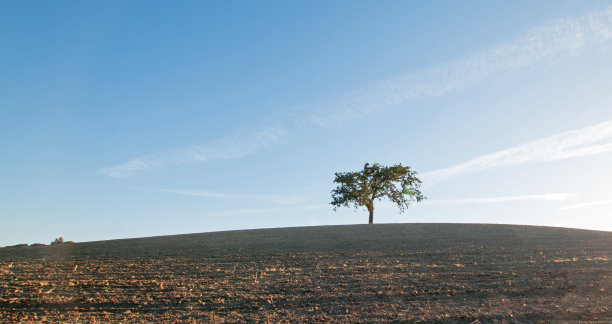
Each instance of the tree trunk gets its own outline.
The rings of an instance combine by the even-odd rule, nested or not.
[[[373,224],[373,213],[374,209],[373,206],[368,208],[369,214],[369,224]]]

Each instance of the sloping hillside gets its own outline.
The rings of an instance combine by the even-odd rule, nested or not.
[[[380,320],[485,322],[500,319],[525,321],[560,319],[607,320],[612,317],[612,233],[560,228],[502,225],[464,224],[380,224],[374,225],[329,226],[231,231],[43,246],[0,249],[0,318],[6,321],[41,320],[63,321],[76,319],[89,321],[156,320],[241,321],[249,320],[334,321]]]

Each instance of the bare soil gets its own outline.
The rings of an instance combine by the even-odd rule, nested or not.
[[[7,322],[278,322],[418,322],[509,323],[575,321],[611,323],[612,314],[612,233],[559,228],[522,226],[469,224],[382,224],[373,225],[331,226],[221,232],[55,245],[51,246],[10,247],[0,248],[0,322]]]

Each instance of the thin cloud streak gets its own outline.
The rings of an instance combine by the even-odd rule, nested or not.
[[[286,133],[283,127],[277,126],[260,127],[250,131],[239,132],[231,136],[203,145],[194,146],[135,158],[125,163],[106,168],[100,169],[99,172],[115,178],[127,178],[141,172],[164,167],[172,165],[233,159],[243,157],[282,141]]]
[[[439,170],[424,173],[420,175],[429,186],[456,176],[494,168],[518,165],[531,162],[549,162],[612,152],[612,120],[588,127],[560,133],[500,151],[475,158],[461,164]]]
[[[490,48],[474,56],[443,65],[420,74],[412,74],[378,83],[349,93],[343,97],[324,105],[323,107],[309,117],[316,124],[322,126],[335,126],[362,119],[369,115],[380,112],[386,108],[418,99],[442,96],[462,89],[491,75],[512,71],[564,54],[578,51],[587,46],[604,44],[612,40],[612,5],[602,10],[591,12],[579,17],[560,19],[548,24],[542,25],[531,30],[524,36],[514,41]]]
[[[229,210],[205,214],[208,216],[218,216],[237,215],[246,214],[269,213],[283,212],[294,211],[302,211],[315,210],[325,208],[330,205],[324,204],[317,204],[313,205],[308,205],[292,207],[278,208],[265,208],[243,209]]]
[[[162,189],[158,190],[155,191],[157,191],[171,193],[182,195],[191,196],[203,197],[210,198],[234,198],[232,197],[234,196],[225,194],[213,192],[195,191],[169,190]]]
[[[234,199],[239,200],[247,200],[266,201],[281,204],[296,204],[304,201],[306,199],[300,195],[272,195],[250,194],[234,195],[221,193],[200,191],[169,190],[163,189],[157,190],[157,191],[189,196],[205,197],[210,198]]]
[[[548,193],[546,194],[537,194],[529,195],[509,196],[495,197],[473,198],[450,199],[442,200],[426,200],[414,206],[423,205],[464,204],[479,204],[502,203],[516,202],[535,201],[564,201],[573,197],[573,194],[565,193]],[[390,202],[386,202],[376,206],[379,208],[389,208],[396,207],[398,206]]]
[[[576,204],[568,206],[558,209],[558,211],[565,211],[575,209],[588,207],[606,204],[612,204],[612,199],[608,199],[610,200],[606,200],[591,202]]]
[[[550,193],[546,194],[525,195],[515,196],[494,197],[480,198],[469,198],[461,199],[439,200],[425,201],[426,203],[431,204],[469,204],[492,203],[518,202],[523,201],[563,201],[568,199],[572,197],[572,194],[564,193]]]

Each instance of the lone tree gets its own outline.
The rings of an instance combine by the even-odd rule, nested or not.
[[[348,207],[354,206],[356,209],[362,206],[367,208],[369,212],[369,224],[373,224],[373,220],[374,204],[375,200],[385,197],[397,204],[401,212],[407,209],[413,201],[419,202],[426,198],[421,193],[419,189],[421,182],[416,176],[416,171],[410,171],[410,167],[399,164],[388,167],[382,166],[377,163],[371,164],[365,163],[363,170],[357,172],[335,173],[335,178],[334,183],[338,183],[338,187],[332,190],[332,200],[331,204],[335,206],[334,211],[339,207],[343,206]]]

